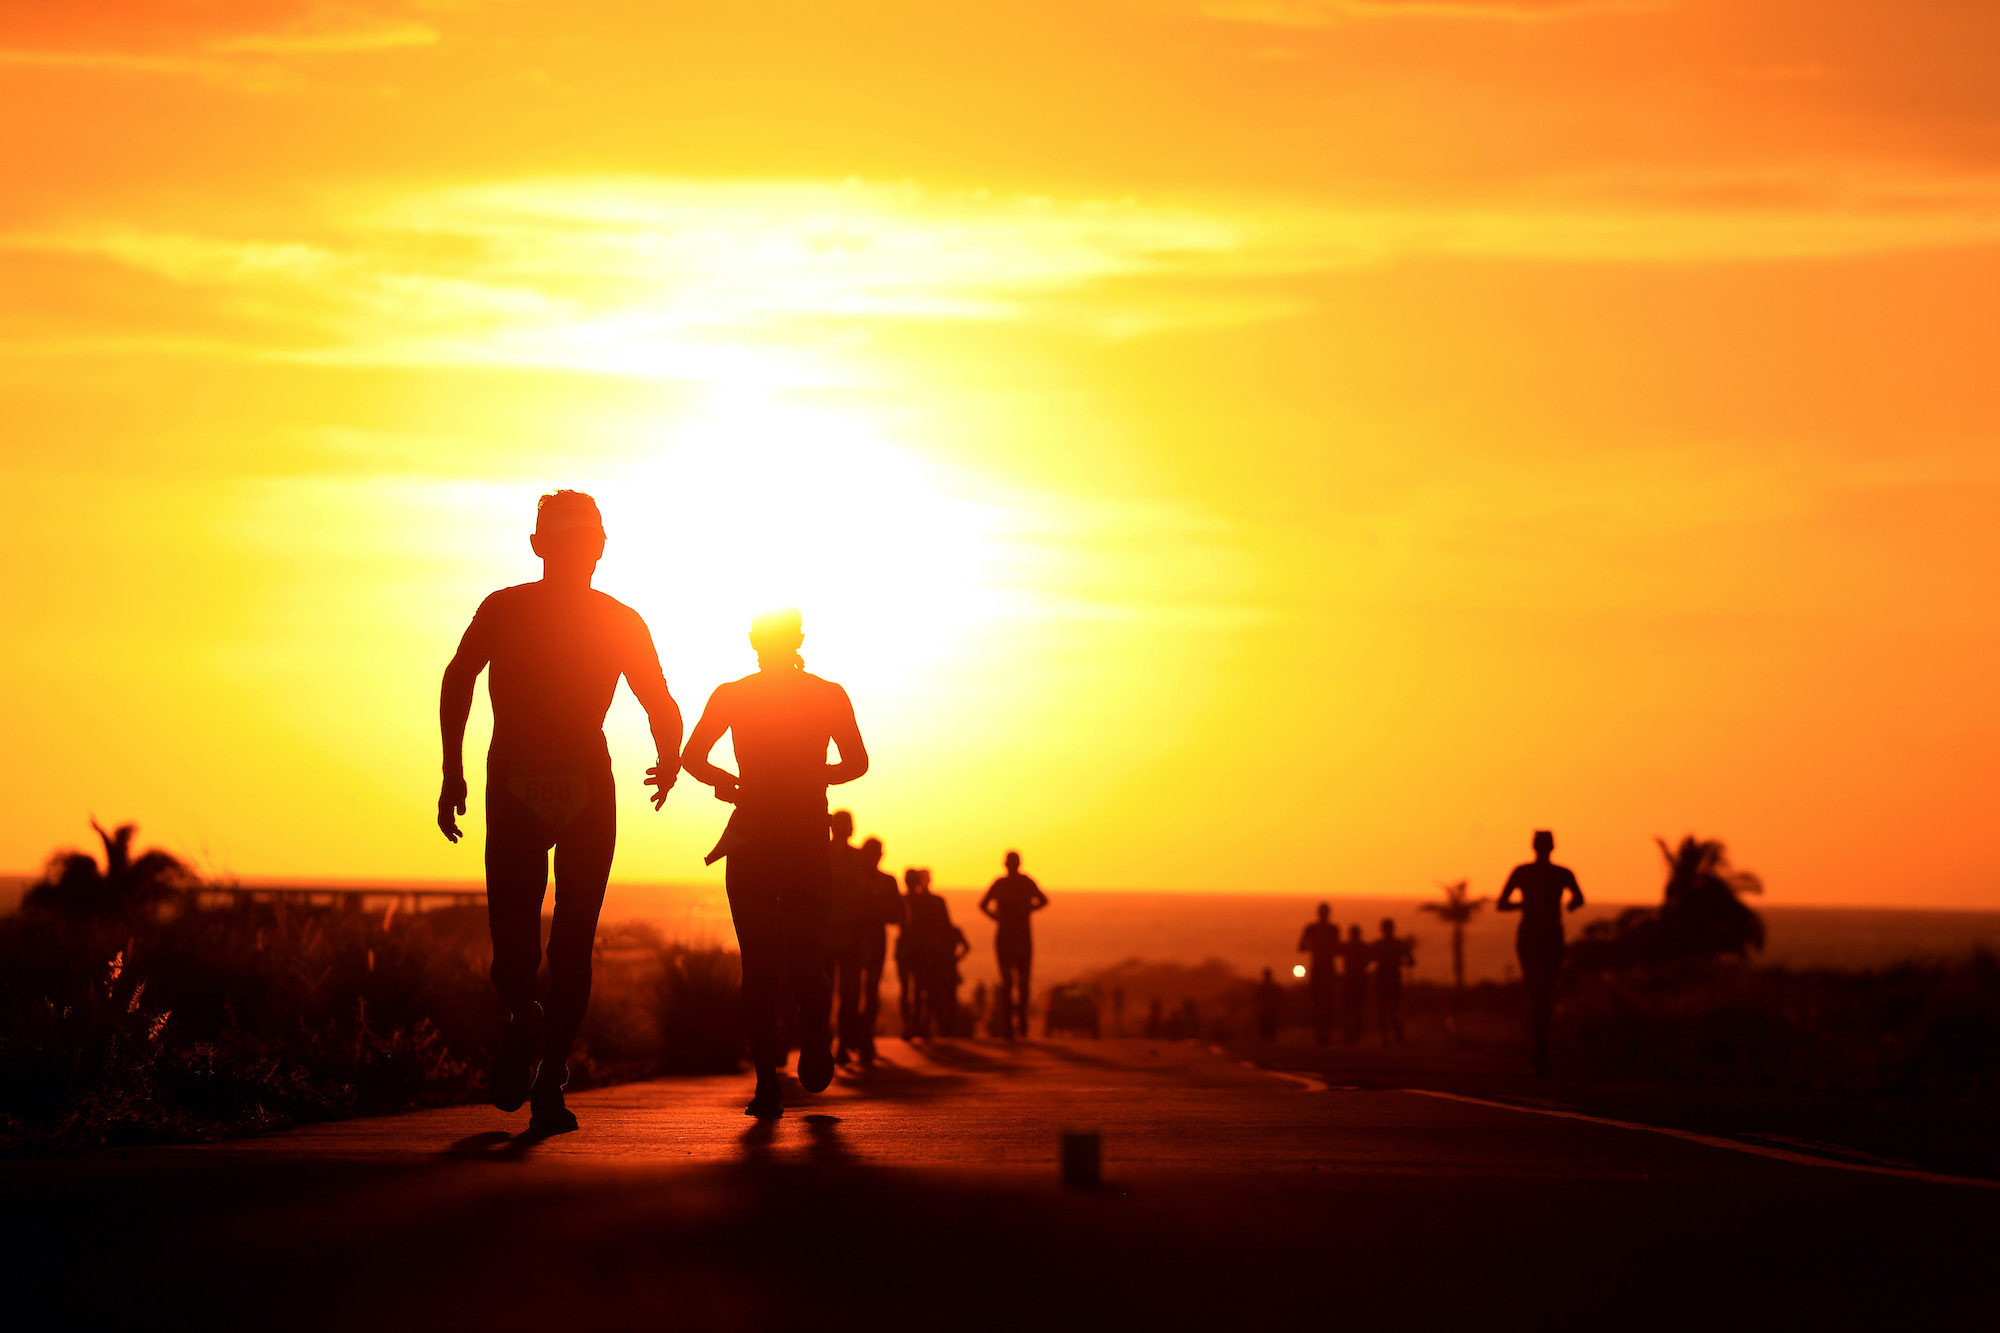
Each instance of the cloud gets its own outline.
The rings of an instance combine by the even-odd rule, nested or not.
[[[342,54],[434,45],[440,37],[431,21],[444,6],[441,0],[99,0],[85,5],[62,0],[13,0],[0,8],[0,64],[229,78],[232,66],[247,58]]]
[[[515,366],[736,384],[829,382],[830,348],[857,330],[895,323],[1041,321],[1122,339],[1195,325],[1279,318],[1303,308],[1310,274],[1430,257],[1561,263],[1716,263],[1818,258],[1924,248],[2000,244],[2000,177],[1926,178],[1806,166],[1744,175],[1599,177],[1545,183],[1501,200],[1348,205],[1264,199],[1213,200],[1204,207],[992,195],[863,182],[678,180],[647,177],[527,180],[412,193],[344,208],[288,237],[236,237],[175,230],[76,227],[0,238],[0,252],[100,260],[169,284],[251,354],[366,364]]]
[[[1344,21],[1413,19],[1418,20],[1464,20],[1515,23],[1539,23],[1599,15],[1655,12],[1669,7],[1667,0],[1206,0],[1200,11],[1214,19],[1288,27],[1321,27]]]

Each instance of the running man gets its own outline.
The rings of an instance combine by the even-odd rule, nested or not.
[[[828,946],[834,970],[835,1018],[835,1064],[843,1067],[851,1062],[859,1041],[851,1037],[859,1010],[859,959],[856,950],[865,936],[865,919],[872,915],[866,896],[871,886],[863,879],[862,849],[853,845],[854,821],[850,811],[837,809],[830,817],[830,916]]]
[[[1373,947],[1365,940],[1360,925],[1350,925],[1346,941],[1341,948],[1342,976],[1341,1006],[1345,1043],[1351,1045],[1357,1043],[1362,1035],[1367,997],[1369,971],[1374,955]]]
[[[1315,920],[1304,927],[1297,948],[1297,952],[1308,952],[1311,956],[1309,980],[1316,1045],[1330,1044],[1335,1019],[1337,982],[1336,961],[1341,949],[1341,936],[1338,926],[1330,920],[1330,903],[1318,904]]]
[[[1567,897],[1567,910],[1574,912],[1584,905],[1584,897],[1574,873],[1550,860],[1555,842],[1551,831],[1541,830],[1533,834],[1534,861],[1514,867],[1495,906],[1498,912],[1517,911],[1522,913],[1515,943],[1529,1000],[1530,1027],[1536,1074],[1549,1075],[1549,1033],[1553,1014],[1555,991],[1566,946],[1561,916]]]
[[[827,1032],[832,989],[828,931],[833,887],[826,789],[864,776],[869,762],[850,702],[841,686],[806,672],[798,650],[804,640],[798,611],[780,611],[755,618],[749,637],[760,663],[757,673],[717,687],[688,740],[681,766],[736,809],[708,862],[727,857],[725,884],[741,952],[743,1013],[757,1082],[746,1115],[774,1119],[784,1111],[778,1070],[784,1055],[780,1018],[796,1010],[800,1045],[797,1079],[808,1092],[821,1092],[831,1081],[834,1065]],[[710,763],[709,754],[727,732],[731,734],[740,775]],[[827,763],[828,744],[838,747],[839,762]]]
[[[616,834],[615,791],[603,723],[621,674],[646,710],[659,758],[646,777],[656,811],[676,781],[683,720],[663,676],[650,633],[638,614],[590,585],[606,541],[598,505],[585,493],[562,489],[540,497],[531,547],[544,563],[542,580],[496,591],[481,604],[444,674],[439,704],[444,771],[436,821],[453,844],[463,837],[455,817],[466,814],[468,794],[462,749],[478,676],[487,666],[494,723],[488,757],[486,873],[493,984],[508,1012],[508,1027],[488,1076],[493,1105],[510,1113],[529,1101],[534,1136],[575,1130],[578,1122],[564,1104],[568,1055],[588,1004],[594,936],[613,856]],[[549,982],[546,1020],[535,996],[542,955],[540,923],[553,849],[556,903],[548,945]]]
[[[836,880],[837,893],[847,895],[845,905],[836,899],[836,913],[843,918],[844,941],[837,959],[838,1009],[836,1063],[844,1065],[857,1056],[864,1068],[872,1066],[876,1058],[875,1031],[880,1009],[880,983],[887,952],[886,926],[903,920],[902,899],[893,876],[879,869],[884,852],[881,840],[870,836],[856,850],[849,883],[843,888]]]
[[[919,1027],[923,944],[921,937],[924,928],[918,904],[919,896],[928,890],[929,871],[916,867],[907,867],[904,876],[906,894],[899,905],[900,923],[893,956],[897,967],[901,1034],[906,1037],[916,1035]]]
[[[1032,878],[1020,873],[1021,857],[1017,851],[1008,851],[1004,859],[1006,874],[992,883],[980,901],[979,910],[997,923],[995,943],[1000,976],[997,1016],[1005,1039],[1025,1034],[1029,1010],[1032,951],[1031,914],[1046,907],[1050,901]]]
[[[1414,967],[1414,940],[1396,935],[1394,919],[1384,917],[1380,924],[1380,935],[1373,945],[1375,990],[1379,1025],[1384,1045],[1404,1043],[1404,1032],[1400,1015],[1400,1006],[1404,968]]]

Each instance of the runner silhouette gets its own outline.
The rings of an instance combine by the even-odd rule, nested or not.
[[[544,563],[542,580],[496,591],[481,604],[444,673],[440,702],[444,776],[436,815],[441,832],[455,844],[462,836],[455,816],[466,814],[468,791],[461,752],[478,676],[487,666],[494,723],[488,757],[485,865],[494,986],[508,1012],[508,1028],[488,1075],[492,1103],[504,1112],[531,1103],[530,1134],[544,1135],[576,1129],[576,1119],[563,1103],[568,1056],[589,1001],[592,949],[616,840],[615,790],[603,722],[621,674],[646,709],[659,759],[646,773],[656,811],[676,781],[683,719],[667,687],[649,631],[635,612],[590,585],[606,540],[597,504],[585,493],[559,489],[540,499],[531,547]],[[548,944],[549,980],[546,1022],[534,996],[542,955],[540,922],[554,850],[555,904]]]
[[[1283,1000],[1283,990],[1274,979],[1272,969],[1267,967],[1262,970],[1262,978],[1256,989],[1256,1002],[1259,1040],[1267,1044],[1275,1042],[1281,1023]]]
[[[1342,992],[1341,1005],[1345,1043],[1351,1044],[1358,1042],[1362,1034],[1367,996],[1369,968],[1374,956],[1373,947],[1364,939],[1360,925],[1351,925],[1346,940],[1341,949],[1342,970]]]
[[[1546,1076],[1550,1072],[1549,1037],[1556,987],[1566,946],[1561,916],[1567,897],[1567,910],[1574,911],[1584,906],[1584,897],[1574,873],[1550,860],[1555,841],[1551,831],[1539,830],[1533,836],[1534,861],[1514,867],[1495,905],[1497,912],[1518,911],[1523,915],[1517,930],[1516,949],[1529,999],[1530,1028],[1536,1074]]]
[[[1404,969],[1413,965],[1414,940],[1397,936],[1393,919],[1383,918],[1380,924],[1380,935],[1373,945],[1374,973],[1378,1018],[1384,1045],[1404,1043],[1404,1033],[1400,1015],[1400,1005]]]
[[[758,672],[716,688],[687,742],[682,768],[736,807],[708,862],[727,857],[725,881],[741,954],[743,1014],[757,1082],[745,1113],[762,1119],[781,1116],[781,1017],[796,1009],[800,1044],[797,1077],[809,1093],[824,1090],[834,1068],[828,1033],[831,987],[828,933],[832,882],[826,790],[864,776],[869,762],[849,699],[841,686],[806,672],[798,652],[804,638],[798,611],[780,611],[755,618],[749,636],[759,662]],[[710,763],[709,754],[726,733],[731,734],[740,776]],[[827,763],[828,744],[838,747],[839,762]]]
[[[904,883],[907,893],[899,906],[900,922],[893,956],[896,964],[899,990],[899,1013],[901,1034],[906,1037],[917,1034],[921,995],[922,957],[921,936],[923,928],[915,901],[928,884],[928,871],[910,866],[904,873]]]
[[[1336,960],[1340,953],[1341,939],[1339,928],[1330,918],[1330,903],[1320,903],[1317,909],[1316,919],[1303,928],[1297,949],[1311,954],[1309,979],[1316,1044],[1330,1044],[1335,1018],[1337,985]]]
[[[881,840],[870,836],[855,852],[844,886],[836,879],[836,915],[844,919],[839,932],[844,938],[836,959],[838,1008],[836,1064],[845,1064],[856,1055],[865,1068],[876,1059],[875,1030],[880,1008],[880,984],[887,951],[886,926],[903,920],[902,901],[893,876],[879,870],[884,850]]]
[[[1004,859],[1006,874],[992,883],[978,904],[979,910],[997,924],[995,944],[1000,975],[997,1016],[1003,1038],[1026,1035],[1033,950],[1031,924],[1032,913],[1047,907],[1049,900],[1033,879],[1020,873],[1021,859],[1018,852],[1008,851]]]
[[[862,850],[851,843],[855,827],[852,813],[839,809],[830,815],[830,907],[828,949],[834,971],[835,1019],[835,1064],[847,1066],[858,1048],[858,1038],[850,1041],[860,1004],[859,961],[854,952],[864,936],[864,918],[870,915],[866,896],[871,886],[863,879]]]

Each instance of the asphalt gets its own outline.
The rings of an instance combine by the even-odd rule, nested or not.
[[[1857,1327],[1916,1318],[1933,1327],[1989,1327],[2000,1302],[2000,1187],[1919,1162],[1624,1118],[1441,1070],[1428,1087],[1419,1062],[1388,1078],[1342,1083],[1336,1068],[1182,1042],[885,1042],[883,1063],[814,1097],[798,1091],[779,1122],[746,1119],[747,1077],[676,1079],[591,1090],[570,1099],[583,1128],[539,1142],[521,1136],[526,1116],[468,1106],[323,1125],[224,1144],[5,1165],[6,1283],[26,1327],[157,1326],[194,1318],[209,1327],[584,1328],[632,1321],[693,1327],[1249,1327],[1303,1320],[1378,1328]],[[1102,1172],[1095,1187],[1064,1185],[1059,1168],[1064,1134],[1096,1135]]]

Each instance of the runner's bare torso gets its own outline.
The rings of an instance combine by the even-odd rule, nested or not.
[[[687,772],[715,788],[719,799],[733,801],[752,830],[763,831],[810,829],[815,837],[825,838],[828,787],[861,776],[868,762],[848,695],[839,685],[802,670],[777,666],[717,687],[690,736],[683,760]],[[708,755],[726,732],[731,735],[739,772],[734,775],[710,762]],[[828,744],[838,747],[840,763],[828,763]]]

